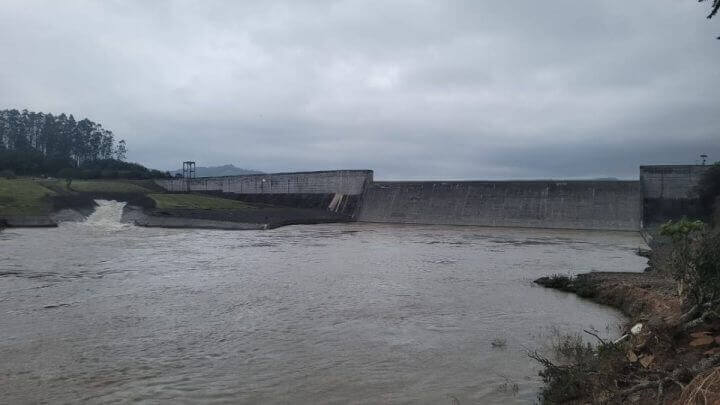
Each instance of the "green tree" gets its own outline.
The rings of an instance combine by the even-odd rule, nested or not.
[[[707,17],[709,19],[713,18],[718,12],[720,9],[720,0],[713,0],[712,3],[710,12]],[[699,0],[699,2],[704,2],[708,0],[706,0]]]
[[[115,159],[120,160],[118,161],[123,161],[126,159],[127,149],[125,140],[120,140],[116,148],[115,153]]]

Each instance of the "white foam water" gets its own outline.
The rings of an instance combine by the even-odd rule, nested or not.
[[[120,202],[112,200],[94,200],[98,206],[92,214],[84,222],[85,225],[111,230],[115,230],[127,227],[129,225],[121,222],[123,210],[126,204],[125,202]]]

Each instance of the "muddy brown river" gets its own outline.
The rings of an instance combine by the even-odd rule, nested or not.
[[[539,385],[538,368],[525,351],[546,347],[554,334],[591,328],[606,336],[616,335],[621,316],[617,312],[567,294],[535,286],[531,280],[547,274],[595,271],[642,271],[647,262],[634,251],[645,244],[637,233],[463,227],[339,224],[286,227],[268,231],[227,231],[145,228],[118,223],[121,203],[105,203],[84,223],[64,223],[53,229],[9,229],[0,233],[0,403],[109,403],[113,402],[315,404],[380,403],[534,403]],[[505,341],[503,347],[493,347],[492,341]]]

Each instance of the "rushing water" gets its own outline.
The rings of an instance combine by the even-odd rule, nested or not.
[[[545,274],[590,271],[641,271],[646,261],[633,253],[643,243],[636,233],[619,233],[462,227],[343,224],[287,227],[269,231],[224,231],[142,228],[118,223],[121,204],[106,201],[85,223],[63,223],[56,229],[9,229],[0,234],[0,403],[112,401],[267,403],[436,403],[501,403],[534,401],[538,387],[537,366],[525,354],[527,349],[542,348],[554,332],[550,325],[573,332],[592,327],[604,335],[617,333],[613,328],[622,319],[617,312],[563,293],[534,286],[530,280]],[[506,347],[492,347],[494,339],[505,339]]]

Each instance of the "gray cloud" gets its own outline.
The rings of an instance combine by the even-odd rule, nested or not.
[[[201,166],[226,163],[268,171],[356,168],[375,168],[378,179],[549,178],[611,176],[630,178],[636,176],[639,163],[693,163],[702,151],[720,160],[720,115],[716,112],[720,83],[720,41],[715,40],[720,26],[704,19],[704,8],[691,1],[590,2],[564,1],[545,2],[407,1],[278,1],[256,2],[214,1],[4,1],[0,9],[0,108],[25,108],[38,111],[65,112],[99,121],[129,142],[129,159],[157,168],[174,169],[184,159],[196,159]]]

